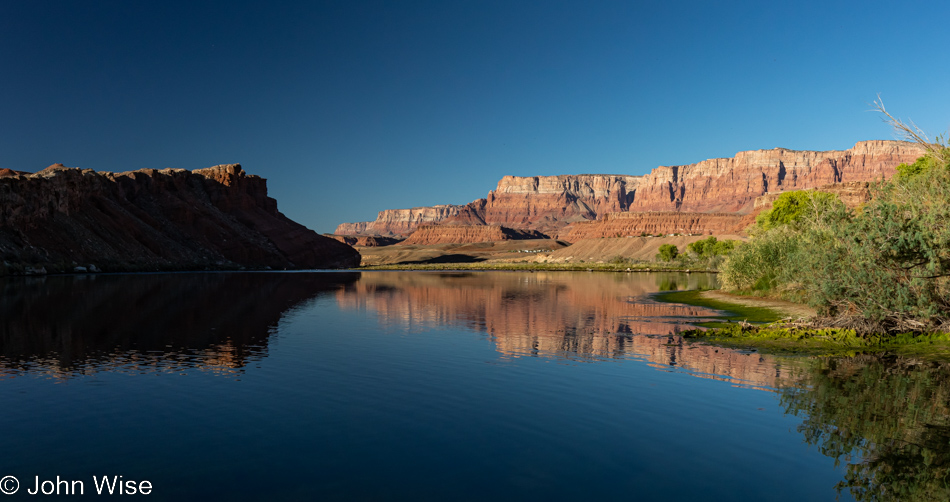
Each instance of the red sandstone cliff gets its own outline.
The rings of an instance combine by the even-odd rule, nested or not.
[[[452,205],[438,205],[429,207],[418,207],[406,209],[392,209],[379,212],[376,220],[369,222],[345,223],[340,224],[333,233],[336,235],[361,235],[404,238],[413,232],[419,225],[439,222],[456,215],[462,206]]]
[[[596,221],[581,222],[571,225],[558,234],[558,239],[573,243],[583,239],[593,239],[607,237],[620,237],[663,234],[739,234],[747,225],[741,214],[731,213],[647,212],[628,212],[624,213],[611,213]]]
[[[529,177],[505,176],[487,197],[463,206],[441,206],[381,212],[376,221],[341,225],[337,230],[337,234],[355,234],[406,235],[422,224],[502,225],[510,228],[541,231],[549,235],[559,235],[564,227],[581,221],[594,220],[608,213],[653,211],[660,212],[725,213],[749,214],[753,211],[756,198],[771,193],[817,187],[833,183],[871,181],[890,177],[899,163],[913,161],[923,153],[918,145],[908,142],[876,140],[857,143],[852,149],[839,151],[794,151],[781,148],[741,152],[731,159],[713,159],[683,166],[661,166],[644,176],[598,175],[576,175]],[[668,222],[651,224],[659,230],[652,232],[645,227],[637,229],[635,233],[671,233],[666,229],[682,226],[682,218],[668,217]],[[718,231],[721,222],[709,227],[693,224],[683,232],[704,233]],[[714,221],[715,219],[686,216],[694,222]]]
[[[741,152],[731,159],[712,159],[684,166],[660,166],[640,181],[630,211],[666,211],[671,210],[701,212],[752,212],[755,198],[770,192],[796,190],[843,182],[882,180],[893,175],[898,164],[913,161],[924,153],[918,144],[898,141],[875,140],[859,142],[852,149],[841,151],[794,151],[781,148]]]
[[[626,210],[632,195],[626,188],[636,184],[639,177],[616,175],[586,175],[574,175],[523,177],[505,176],[485,199],[479,199],[463,206],[452,205],[381,211],[374,222],[342,223],[334,233],[340,235],[362,235],[407,236],[416,230],[420,225],[444,223],[455,225],[501,225],[515,229],[534,230],[547,233],[575,221],[591,220],[604,213]]]
[[[93,265],[103,270],[138,270],[264,268],[330,268],[359,266],[360,256],[352,247],[322,236],[287,218],[277,210],[277,201],[267,196],[266,181],[258,176],[246,175],[239,164],[190,171],[179,169],[147,169],[123,173],[111,173],[53,165],[35,174],[0,177],[0,255],[5,270],[39,265],[67,272],[75,266]]]
[[[854,182],[836,183],[814,188],[814,190],[835,194],[848,208],[855,208],[870,201],[872,197],[871,188],[871,183],[866,181],[852,181]],[[754,212],[759,212],[771,208],[772,204],[783,192],[771,192],[759,197],[754,200]]]
[[[605,214],[601,219],[576,223],[563,228],[557,235],[558,239],[573,243],[583,239],[597,239],[601,238],[664,234],[682,234],[687,235],[708,234],[723,235],[732,234],[741,235],[744,229],[755,222],[755,214],[771,208],[773,203],[784,191],[767,193],[754,199],[752,212],[746,213],[722,213],[635,211]],[[855,208],[871,200],[871,181],[852,181],[852,182],[834,183],[805,190],[815,190],[834,194],[848,207]]]
[[[640,177],[612,175],[567,175],[561,176],[520,177],[506,176],[500,180],[496,189],[488,194],[481,215],[486,224],[498,224],[520,229],[530,229],[548,233],[572,222],[596,219],[600,215],[610,212],[626,211],[634,195],[633,190],[639,182]]]
[[[323,234],[324,236],[346,244],[351,246],[374,247],[387,246],[396,244],[402,241],[398,239],[376,236],[354,235]]]
[[[495,241],[533,239],[546,239],[545,235],[535,231],[517,230],[497,225],[455,225],[442,224],[438,225],[423,225],[419,227],[401,244],[410,245],[429,245],[451,243],[471,243]]]

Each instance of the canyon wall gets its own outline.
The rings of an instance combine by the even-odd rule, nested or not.
[[[375,222],[341,223],[333,233],[340,235],[371,235],[405,237],[415,231],[420,225],[446,223],[452,225],[502,225],[509,228],[535,230],[545,233],[555,230],[570,222],[595,219],[599,215],[609,212],[626,210],[639,177],[635,176],[582,174],[574,175],[523,177],[505,176],[485,199],[479,199],[463,206],[449,205],[380,211]]]
[[[279,213],[275,200],[267,196],[266,180],[245,173],[238,163],[191,171],[181,169],[143,170],[121,173],[97,172],[91,169],[67,168],[57,164],[36,173],[0,177],[0,256],[2,269],[14,272],[24,270],[70,271],[77,266],[112,271],[143,270],[183,270],[257,268],[333,268],[359,266],[360,255],[350,246],[319,235]]]
[[[870,201],[872,197],[871,188],[871,183],[866,181],[853,181],[855,182],[836,183],[815,188],[814,190],[835,194],[848,208],[855,208]],[[755,199],[753,209],[757,213],[771,208],[774,201],[785,192],[770,192]]]
[[[744,229],[755,222],[755,215],[772,207],[772,203],[785,192],[768,192],[754,199],[752,212],[748,213],[739,212],[723,213],[636,211],[606,214],[599,220],[574,223],[562,229],[557,234],[557,239],[573,243],[586,239],[665,234],[704,235],[726,235],[731,234],[742,235]],[[836,183],[808,189],[835,194],[848,208],[855,208],[871,200],[871,181],[853,181],[852,182]]]
[[[346,244],[351,246],[372,247],[376,247],[393,245],[401,242],[399,239],[379,236],[352,235],[323,234],[324,236]]]
[[[464,206],[452,205],[438,205],[429,207],[417,207],[406,209],[392,209],[379,212],[376,220],[369,222],[345,223],[340,224],[333,233],[337,235],[367,235],[387,237],[404,238],[410,234],[420,225],[431,223],[437,223],[458,214],[459,209]]]
[[[736,213],[706,213],[668,212],[639,212],[611,213],[596,221],[581,222],[571,225],[558,234],[557,239],[573,243],[583,239],[593,239],[607,237],[620,237],[663,234],[707,234],[711,235],[739,234],[746,225],[743,215]]]
[[[608,213],[641,212],[733,213],[749,214],[754,211],[757,197],[836,183],[865,182],[889,178],[899,163],[915,161],[924,152],[917,144],[898,141],[875,140],[859,142],[852,149],[836,151],[796,151],[781,148],[741,152],[730,158],[713,159],[682,166],[661,166],[644,176],[606,175],[573,175],[526,177],[505,176],[487,197],[463,206],[441,206],[381,212],[375,222],[343,223],[337,230],[337,234],[407,235],[421,224],[501,225],[510,228],[539,231],[551,236],[566,234],[564,227],[580,222],[597,219]],[[717,232],[724,223],[723,218],[701,219],[691,215],[679,220],[666,215],[667,223],[655,215],[640,220],[644,227],[631,227],[636,233]],[[426,214],[426,208],[431,210],[424,220],[416,215]],[[684,225],[692,230],[671,230]],[[703,227],[704,221],[712,224],[707,228]],[[436,209],[451,207],[451,211]]]
[[[496,225],[460,225],[441,224],[437,225],[421,225],[405,240],[399,243],[405,245],[427,245],[457,243],[469,243],[511,240],[538,239],[546,239],[545,235],[536,231],[518,230]]]
[[[571,222],[592,220],[603,214],[627,210],[641,177],[613,175],[564,175],[558,176],[520,177],[506,176],[499,181],[496,189],[488,194],[481,215],[486,224],[497,224],[513,228],[537,230],[548,234]]]
[[[712,159],[684,166],[662,166],[655,169],[640,181],[629,211],[654,211],[733,212],[748,213],[753,210],[755,199],[767,193],[812,188],[834,183],[888,179],[894,174],[896,166],[903,162],[912,162],[924,153],[918,144],[898,141],[875,140],[859,142],[852,149],[841,151],[795,151],[781,148],[741,152],[730,159]]]

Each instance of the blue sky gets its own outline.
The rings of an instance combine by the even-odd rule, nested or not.
[[[5,0],[0,9],[0,167],[33,172],[55,162],[102,171],[173,167],[191,169],[236,162],[265,179],[284,214],[320,232],[331,232],[339,222],[373,219],[380,209],[467,202],[485,196],[502,176],[586,173],[645,174],[658,165],[686,164],[755,148],[844,149],[863,139],[893,139],[893,133],[868,106],[880,92],[890,111],[937,135],[950,127],[949,2],[718,2],[546,1],[252,2],[57,2]]]

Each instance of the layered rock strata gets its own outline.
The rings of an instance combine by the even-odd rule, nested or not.
[[[688,235],[701,234],[739,234],[745,226],[743,215],[735,213],[698,213],[676,212],[628,212],[626,213],[611,213],[596,221],[575,223],[558,234],[558,239],[570,242],[576,242],[582,239],[593,239],[607,237],[621,237],[664,234],[684,234]]]
[[[0,177],[0,256],[7,271],[29,270],[67,271],[89,265],[105,271],[261,268],[333,268],[359,266],[360,255],[350,246],[319,235],[281,214],[274,199],[267,196],[266,181],[260,177],[245,174],[240,165],[233,164],[192,171],[177,169],[150,169],[121,173],[112,173],[54,165],[35,174]]]
[[[855,182],[838,183],[822,186],[813,190],[835,194],[848,208],[855,208],[870,201],[872,197],[871,188],[871,183],[864,181],[859,181]],[[771,208],[774,201],[785,192],[771,192],[755,199],[754,204],[754,212],[760,212]]]
[[[730,158],[712,159],[683,166],[661,166],[644,176],[604,175],[578,175],[523,177],[505,176],[487,197],[463,206],[437,206],[428,213],[422,208],[381,212],[376,221],[340,225],[336,234],[406,235],[422,224],[502,225],[510,228],[540,231],[550,236],[558,235],[564,227],[580,221],[594,220],[608,213],[627,212],[753,213],[757,197],[792,190],[812,188],[835,183],[865,182],[889,178],[899,163],[913,161],[924,153],[917,144],[898,141],[875,140],[859,142],[852,149],[837,151],[796,151],[781,148],[741,152]],[[413,215],[430,214],[425,221]],[[696,232],[709,233],[697,228]]]
[[[479,199],[463,206],[450,205],[381,211],[374,222],[342,223],[333,233],[340,235],[408,236],[421,225],[445,223],[453,225],[502,225],[510,228],[536,230],[546,234],[571,222],[595,219],[601,213],[626,210],[639,176],[582,174],[575,175],[522,177],[505,176],[485,199]]]
[[[506,176],[499,181],[496,189],[488,194],[481,216],[486,224],[504,225],[512,228],[538,230],[544,233],[550,233],[572,222],[596,219],[600,215],[611,212],[626,211],[633,200],[635,191],[641,177],[614,175],[567,175],[561,176],[518,177]]]
[[[392,209],[379,212],[376,220],[369,222],[345,223],[339,225],[334,232],[335,235],[361,235],[404,238],[410,234],[420,225],[440,222],[457,214],[462,206],[454,205],[438,205],[429,207],[417,207],[406,209]]]
[[[851,149],[840,151],[795,151],[781,148],[741,152],[731,159],[712,159],[684,166],[660,166],[641,179],[629,211],[664,211],[673,210],[695,212],[752,212],[756,198],[767,193],[812,188],[834,183],[879,180],[891,177],[900,163],[912,162],[924,153],[918,144],[898,141],[875,140],[859,142]]]
[[[496,225],[453,225],[443,224],[441,225],[424,225],[419,227],[405,240],[400,244],[411,245],[428,245],[458,243],[471,243],[510,240],[539,239],[546,239],[544,235],[535,231],[518,230]]]
[[[323,234],[324,236],[346,244],[351,246],[372,247],[376,247],[393,245],[402,241],[400,239],[377,236],[352,235]]]

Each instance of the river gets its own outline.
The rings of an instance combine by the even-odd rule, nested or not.
[[[712,312],[704,308],[654,302],[657,291],[715,286],[715,276],[700,274],[549,272],[379,272],[198,273],[0,278],[0,376],[0,490],[18,488],[11,501],[55,486],[62,494],[94,495],[103,476],[113,478],[157,500],[849,500],[947,500],[950,493],[950,370],[947,365],[879,355],[846,358],[778,357],[687,343],[677,334]]]

